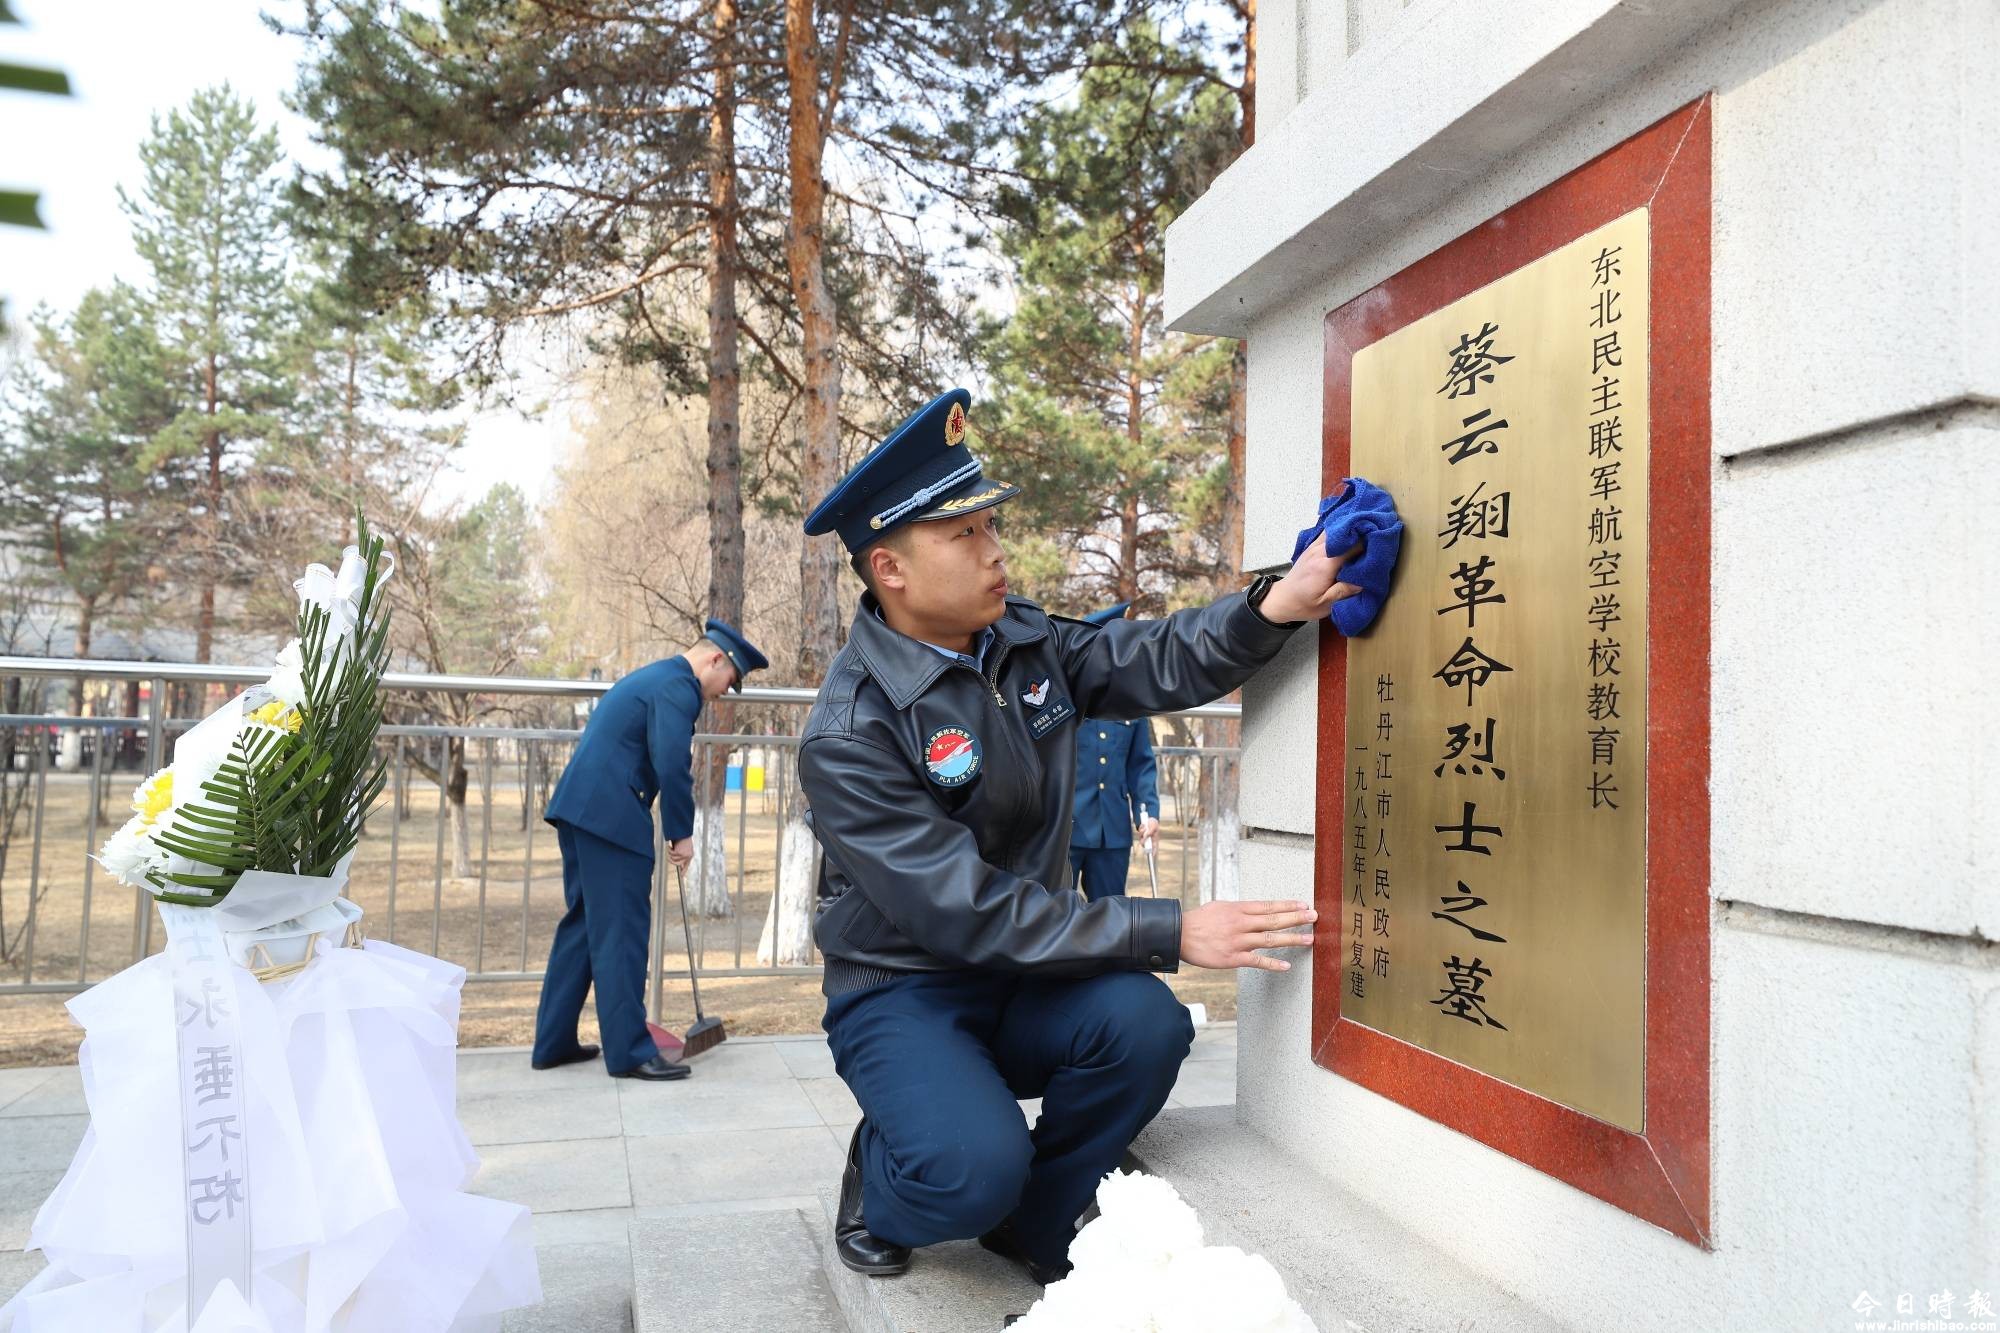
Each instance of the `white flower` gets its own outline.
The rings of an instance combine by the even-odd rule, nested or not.
[[[1070,1276],[1052,1285],[1016,1326],[1017,1333],[1317,1333],[1311,1320],[1287,1294],[1281,1277],[1267,1261],[1232,1247],[1204,1247],[1199,1219],[1168,1182],[1157,1177],[1113,1172],[1098,1188],[1099,1215],[1077,1235],[1068,1254],[1075,1267]]]
[[[1166,1180],[1158,1177],[1114,1171],[1101,1184],[1096,1195],[1100,1215],[1083,1228],[1071,1245],[1070,1260],[1077,1265],[1104,1263],[1161,1267],[1203,1246],[1203,1232],[1197,1215]]]
[[[151,889],[145,877],[148,872],[158,868],[164,861],[164,855],[147,834],[144,815],[134,815],[125,825],[112,834],[100,850],[96,859],[113,878],[126,885]]]
[[[1315,1333],[1312,1321],[1286,1292],[1282,1278],[1267,1260],[1233,1247],[1207,1247],[1182,1257],[1168,1269],[1166,1281],[1158,1290],[1155,1324],[1158,1333],[1213,1333],[1224,1328],[1236,1333]]]

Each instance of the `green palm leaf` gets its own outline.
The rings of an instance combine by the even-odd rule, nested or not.
[[[298,622],[305,693],[295,733],[253,725],[239,734],[225,761],[202,787],[202,797],[179,808],[174,829],[154,835],[161,848],[213,868],[216,873],[178,873],[159,876],[161,900],[199,906],[217,902],[247,869],[326,876],[357,843],[364,820],[386,784],[386,761],[374,744],[381,720],[378,686],[387,665],[388,608],[379,591],[383,541],[370,534],[364,518],[358,528],[367,572],[352,641],[344,645],[333,633],[329,614],[317,607],[302,608]],[[214,897],[173,894],[165,885],[218,890]]]

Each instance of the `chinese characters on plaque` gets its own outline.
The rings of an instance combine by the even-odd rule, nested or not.
[[[1648,214],[1642,207],[1353,354],[1351,469],[1393,493],[1407,528],[1394,592],[1374,629],[1348,643],[1340,1015],[1625,1129],[1644,1130],[1646,608],[1648,456]]]

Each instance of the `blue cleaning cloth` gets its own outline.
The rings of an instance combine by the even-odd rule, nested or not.
[[[1400,550],[1403,527],[1390,494],[1362,478],[1344,478],[1340,488],[1322,501],[1316,522],[1299,534],[1292,557],[1295,561],[1316,537],[1323,537],[1326,553],[1337,556],[1361,543],[1361,553],[1341,568],[1340,581],[1355,585],[1362,590],[1356,595],[1334,603],[1329,616],[1342,635],[1351,637],[1365,631],[1379,612],[1389,590],[1391,578]]]

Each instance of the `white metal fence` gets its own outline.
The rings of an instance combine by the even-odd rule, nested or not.
[[[0,994],[67,993],[87,987],[161,947],[150,896],[111,881],[90,856],[127,815],[131,787],[168,761],[172,737],[200,719],[168,715],[169,687],[246,686],[264,681],[265,669],[114,661],[0,657]],[[559,850],[540,815],[581,730],[575,727],[461,725],[411,722],[385,725],[380,735],[390,779],[357,853],[349,895],[365,908],[367,933],[461,963],[473,982],[538,980],[554,926],[564,910]],[[753,686],[730,698],[733,709],[765,727],[696,735],[697,804],[725,822],[701,842],[699,874],[687,948],[665,856],[656,857],[650,991],[656,1017],[663,982],[688,978],[814,975],[819,961],[784,965],[758,955],[775,888],[795,775],[796,729],[814,695],[809,689]],[[1158,745],[1162,815],[1157,892],[1192,902],[1199,898],[1201,844],[1217,792],[1234,747]],[[474,695],[486,700],[586,702],[610,688],[609,682],[391,674],[383,684],[400,701]],[[77,717],[47,709],[42,696],[80,682],[140,684],[141,709],[130,715]],[[1240,713],[1235,705],[1212,705],[1181,716],[1229,720]],[[1134,866],[1132,892],[1153,891],[1142,857]],[[453,800],[454,751],[463,763],[462,798]]]

